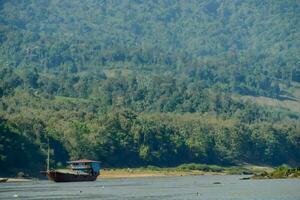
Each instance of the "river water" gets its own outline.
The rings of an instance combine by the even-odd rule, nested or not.
[[[240,180],[241,176],[185,176],[181,177],[161,177],[118,179],[101,179],[94,182],[60,183],[51,182],[46,180],[20,183],[0,183],[0,199],[90,199],[100,199],[117,200],[121,199],[136,200],[140,199],[163,200],[192,200],[196,199],[209,200],[300,200],[300,179],[254,180]]]

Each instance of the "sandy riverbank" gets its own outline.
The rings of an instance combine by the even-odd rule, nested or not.
[[[239,166],[226,167],[222,167],[211,165],[206,165],[202,166],[198,165],[195,166],[201,169],[196,169],[188,164],[186,168],[174,167],[176,168],[162,168],[154,167],[154,169],[144,168],[138,168],[116,169],[102,169],[99,178],[124,178],[147,177],[151,177],[174,176],[182,176],[205,175],[222,175],[243,174],[254,174],[266,171],[267,172],[271,172],[274,170],[272,167],[266,166],[247,165]]]
[[[146,170],[132,169],[112,169],[110,170],[102,170],[100,176],[97,178],[128,178],[147,177],[155,177],[174,176],[184,176],[203,175],[225,175],[225,173],[208,172],[198,171],[200,170],[182,171],[167,171],[169,170],[163,171]]]
[[[10,182],[27,182],[32,181],[37,179],[33,179],[19,178],[7,178],[1,177],[0,180],[6,179],[8,180],[3,183]]]

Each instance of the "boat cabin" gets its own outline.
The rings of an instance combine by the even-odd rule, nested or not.
[[[70,164],[71,171],[72,170],[78,172],[85,173],[93,175],[95,175],[99,174],[100,168],[100,163],[99,161],[89,160],[84,159],[82,160],[69,161],[66,163]]]

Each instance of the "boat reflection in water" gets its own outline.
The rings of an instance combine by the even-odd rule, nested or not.
[[[88,160],[82,159],[84,160],[69,161],[68,164],[70,165],[70,169],[46,170],[48,171],[44,172],[48,177],[51,180],[57,182],[67,182],[88,181],[95,181],[100,173],[100,161]]]

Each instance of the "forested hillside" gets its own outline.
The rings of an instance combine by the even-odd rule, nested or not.
[[[248,0],[190,0],[186,1],[174,0],[71,0],[1,0],[0,5],[0,117],[1,121],[0,150],[0,166],[2,173],[14,173],[32,168],[43,168],[48,137],[51,141],[53,166],[63,164],[67,159],[86,158],[101,160],[106,166],[143,166],[147,165],[170,166],[191,162],[221,164],[237,164],[243,162],[278,165],[283,163],[299,165],[300,159],[300,3],[296,0]],[[24,165],[24,158],[34,161],[34,166]]]

